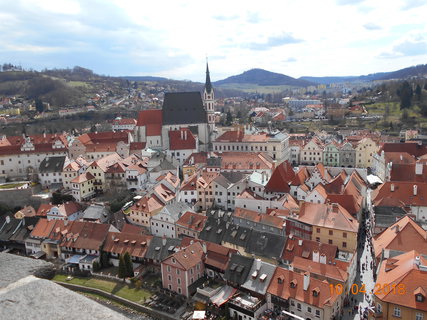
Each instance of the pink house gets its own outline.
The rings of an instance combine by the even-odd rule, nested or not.
[[[192,294],[188,287],[204,275],[204,265],[203,261],[205,253],[202,246],[199,242],[195,242],[168,257],[161,262],[161,271],[163,288],[165,288],[188,297]]]

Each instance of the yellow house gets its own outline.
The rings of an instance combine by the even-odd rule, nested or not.
[[[353,252],[357,250],[357,236],[359,224],[355,218],[351,216],[347,210],[337,203],[327,204],[323,204],[303,202],[300,211],[298,219],[299,221],[312,226],[312,233],[311,240],[326,244],[332,244],[337,246],[339,250],[350,252]]]
[[[215,197],[214,182],[213,184],[214,179],[220,174],[217,172],[213,172],[203,171],[198,179],[196,184],[198,197],[196,204],[196,208],[199,210],[206,210],[212,207],[214,203]]]
[[[363,139],[359,141],[355,149],[356,153],[356,167],[361,168],[365,168],[372,167],[373,165],[373,157],[376,152],[377,152],[378,148],[377,144],[370,138],[363,138]]]
[[[95,183],[95,178],[90,172],[86,172],[86,173],[80,175],[71,181],[71,188],[73,197],[78,201],[86,200],[94,196],[95,194],[95,188],[94,181]]]
[[[427,265],[427,260],[418,252],[413,250],[411,251],[382,261],[380,265],[376,283],[374,290],[374,306],[369,315],[369,320],[384,319],[409,319],[422,320],[427,319],[427,275],[426,271]]]
[[[107,171],[108,167],[112,166],[118,162],[123,159],[116,153],[114,153],[92,162],[88,167],[87,172],[91,173],[95,179],[94,182],[95,191],[99,192],[103,192],[106,187],[106,181],[105,174]]]

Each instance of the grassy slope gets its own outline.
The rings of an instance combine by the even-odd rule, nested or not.
[[[67,276],[65,275],[56,275],[53,280],[61,282],[69,283],[97,289],[110,293],[112,293],[118,296],[129,300],[135,302],[140,303],[144,302],[144,298],[146,299],[151,296],[150,292],[143,289],[132,288],[128,285],[124,283],[120,284],[112,281],[103,280],[92,278],[81,278],[75,277],[69,281],[66,280]]]

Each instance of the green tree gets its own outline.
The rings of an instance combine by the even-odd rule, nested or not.
[[[35,107],[37,112],[42,113],[44,110],[44,106],[42,100],[39,98],[38,97],[35,101]]]
[[[415,95],[417,96],[417,100],[420,101],[421,99],[422,90],[420,85],[418,83],[415,90]]]
[[[229,112],[228,110],[226,117],[226,123],[227,125],[231,125],[233,121],[233,117],[230,110]]]
[[[127,277],[134,277],[133,265],[131,259],[130,255],[127,251],[124,255],[124,260],[126,268],[126,273]]]
[[[397,94],[400,98],[400,109],[406,109],[410,107],[412,103],[413,91],[411,85],[406,81],[405,80],[397,91]]]
[[[93,264],[93,271],[97,272],[98,271],[101,269],[100,262],[99,264],[96,260]]]
[[[101,253],[100,262],[102,268],[106,268],[110,266],[109,259],[109,254],[106,252],[102,251]]]
[[[125,260],[123,255],[120,255],[119,260],[119,267],[118,274],[119,278],[122,278],[123,280],[124,281],[127,276],[127,270]]]

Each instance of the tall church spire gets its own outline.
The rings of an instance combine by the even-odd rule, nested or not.
[[[207,93],[211,93],[212,89],[212,85],[211,83],[209,70],[208,63],[207,61],[206,66],[206,74],[205,89]]]

